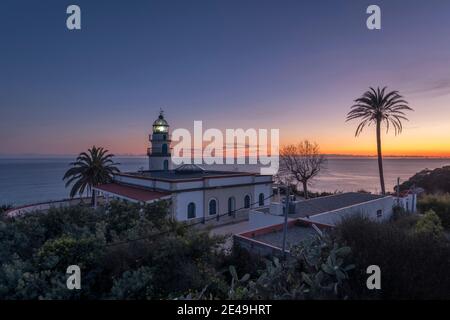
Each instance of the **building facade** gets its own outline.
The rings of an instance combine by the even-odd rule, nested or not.
[[[107,199],[113,198],[142,203],[149,203],[162,200],[170,200],[171,205],[170,209],[173,217],[180,221],[219,224],[246,219],[251,208],[269,207],[272,196],[272,176],[246,172],[208,170],[197,165],[185,164],[173,169],[171,158],[171,140],[169,126],[161,111],[158,118],[153,124],[152,133],[149,137],[150,145],[148,149],[149,169],[144,171],[121,173],[115,175],[112,183],[98,186],[94,188]]]
[[[290,220],[302,218],[310,221],[332,225],[337,225],[344,219],[357,215],[362,215],[374,221],[383,222],[391,219],[395,206],[402,207],[407,212],[412,213],[416,211],[415,204],[415,194],[409,194],[399,198],[388,195],[378,195],[366,193],[348,192],[333,195],[298,201],[291,201],[290,208],[288,216]],[[280,202],[278,198],[278,201],[272,201],[269,208],[263,209],[258,208],[252,209],[249,215],[249,223],[250,229],[255,229],[280,223],[284,220],[285,202]]]

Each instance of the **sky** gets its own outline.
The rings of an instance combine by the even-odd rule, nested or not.
[[[434,0],[423,1],[407,0],[374,1],[354,0],[226,0],[143,1],[107,0],[49,0],[43,1],[1,0],[0,8],[0,155],[77,154],[94,144],[106,147],[115,154],[145,154],[152,124],[162,107],[171,127],[193,129],[193,120],[202,120],[205,128],[253,128],[280,129],[281,144],[295,143],[303,139],[316,141],[324,153],[337,154],[372,155],[377,151],[374,128],[370,127],[358,138],[353,137],[357,122],[345,123],[346,115],[354,101],[371,86],[386,86],[392,90],[399,90],[413,109],[401,135],[382,134],[385,155],[430,156],[450,156],[450,1]],[[66,27],[66,7],[75,3],[81,7],[81,30],[70,31]],[[373,3],[381,7],[381,30],[368,30],[366,8]]]

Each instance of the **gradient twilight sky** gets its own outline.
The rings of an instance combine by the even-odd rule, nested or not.
[[[419,1],[413,0],[368,1],[362,0],[270,0],[185,0],[181,1],[97,0],[49,0],[41,1],[1,0],[0,8],[0,154],[75,154],[94,144],[105,146],[117,154],[144,154],[147,146],[147,136],[161,106],[173,129],[179,127],[191,129],[195,120],[203,120],[206,128],[280,128],[281,143],[290,143],[306,138],[317,141],[325,153],[354,154],[375,154],[375,130],[369,127],[358,140],[354,138],[355,123],[345,123],[345,117],[353,101],[371,86],[387,86],[400,91],[415,110],[401,135],[384,137],[384,153],[392,155],[421,155],[450,156],[450,1],[436,0]],[[382,31],[369,31],[366,27],[366,7],[376,3],[382,8]],[[82,31],[66,30],[66,7],[78,3],[82,12]]]

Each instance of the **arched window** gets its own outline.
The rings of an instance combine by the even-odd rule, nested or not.
[[[264,206],[264,201],[265,199],[264,200],[264,195],[265,194],[261,193],[259,195],[259,206]]]
[[[164,160],[163,164],[165,172],[166,170],[167,172],[169,165],[169,164],[168,160]]]
[[[196,210],[195,203],[191,202],[192,203],[189,203],[188,207],[187,218],[190,219],[195,218],[196,216]]]
[[[235,213],[234,210],[235,212],[235,199],[234,197],[230,197],[229,199],[228,197],[228,214],[231,215]]]
[[[251,199],[249,195],[246,195],[244,198],[244,207],[246,208],[250,208],[251,203]]]
[[[167,154],[168,150],[168,148],[167,144],[163,144],[162,147],[162,154]]]
[[[213,215],[217,214],[217,201],[215,199],[211,199],[209,202],[209,215]]]

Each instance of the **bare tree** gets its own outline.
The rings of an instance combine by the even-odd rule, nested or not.
[[[308,198],[308,185],[313,178],[318,175],[326,160],[324,156],[320,153],[320,149],[317,143],[305,140],[295,145],[293,144],[282,147],[280,153],[280,167],[279,174],[280,180],[289,181],[295,180],[298,183],[302,184],[305,198]]]

